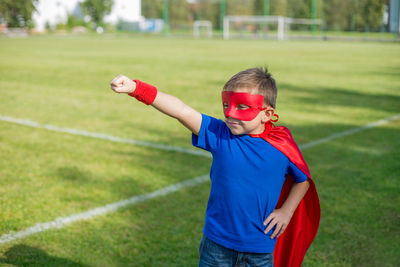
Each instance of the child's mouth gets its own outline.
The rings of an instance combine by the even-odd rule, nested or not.
[[[227,120],[225,121],[228,126],[238,126],[239,124],[239,122],[236,122]]]

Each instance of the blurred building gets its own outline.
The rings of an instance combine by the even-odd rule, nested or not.
[[[39,0],[36,6],[37,11],[33,13],[33,20],[37,31],[44,31],[47,25],[54,28],[56,24],[62,23],[66,23],[68,15],[73,15],[78,18],[84,18],[80,8],[79,3],[84,1],[82,0]],[[113,0],[113,5],[111,13],[104,18],[104,21],[108,23],[116,24],[121,21],[128,23],[137,23],[143,19],[141,15],[141,0]]]

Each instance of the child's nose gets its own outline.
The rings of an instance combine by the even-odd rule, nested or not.
[[[234,109],[235,110],[233,106],[231,104],[226,111],[225,114],[226,117],[233,117],[234,113]]]

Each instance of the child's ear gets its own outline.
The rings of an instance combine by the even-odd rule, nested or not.
[[[268,106],[268,107],[265,111],[264,109],[264,114],[262,118],[262,122],[265,123],[269,121],[273,118],[275,110],[272,107]]]

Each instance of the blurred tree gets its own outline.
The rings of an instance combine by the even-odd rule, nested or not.
[[[142,0],[142,6],[141,4],[142,11],[142,15],[147,18],[162,18],[162,0]]]
[[[272,15],[287,16],[287,0],[270,0],[270,14]]]
[[[188,23],[190,19],[190,10],[188,2],[185,0],[168,0],[169,17],[170,23],[172,27],[177,27],[184,24],[188,24]]]
[[[381,28],[384,6],[388,4],[388,0],[317,0],[317,18],[323,19],[328,30],[355,30],[359,31],[374,30],[380,30]],[[270,15],[279,15],[297,18],[311,18],[311,4],[313,0],[270,0]],[[215,27],[219,27],[219,7],[220,0],[196,0],[195,3],[190,5],[191,20],[210,20]],[[226,0],[226,15],[263,15],[263,10],[264,0]],[[183,0],[169,0],[170,14],[171,21],[185,21],[189,19],[185,12],[189,12],[187,1]],[[146,17],[161,17],[162,4],[162,0],[142,0],[142,14]]]
[[[79,4],[81,5],[82,11],[85,15],[89,15],[92,21],[95,25],[93,26],[95,27],[103,24],[103,20],[105,15],[110,13],[112,8],[113,2],[112,0],[86,0]]]
[[[364,6],[362,11],[364,15],[365,27],[365,31],[369,31],[371,30],[376,31],[380,29],[382,25],[382,20],[384,9],[384,0],[367,0]]]
[[[219,1],[215,0],[199,0],[193,17],[194,20],[209,20],[215,28],[219,28],[220,21],[219,18],[220,12],[219,14],[220,5]]]
[[[352,0],[352,4],[350,6],[350,10],[348,16],[347,14],[348,19],[347,17],[348,24],[344,25],[342,29],[342,30],[359,31],[363,31],[365,28],[365,22],[362,10],[364,5],[365,7],[366,0]]]
[[[85,22],[82,18],[79,18],[72,14],[68,14],[67,19],[66,28],[68,29],[72,29],[77,26],[82,26],[86,27],[87,26]]]
[[[324,10],[323,8],[324,18],[325,22],[328,29],[337,31],[342,30],[349,30],[350,28],[351,22],[357,15],[358,10],[355,6],[359,4],[358,2],[364,1],[366,0],[350,0],[346,1],[338,0],[324,0]]]
[[[39,0],[0,0],[0,13],[4,20],[7,21],[8,27],[33,27],[32,16],[33,11],[35,11],[35,5]]]
[[[191,13],[188,2],[185,0],[168,0],[168,10],[169,20],[170,24],[176,27],[177,25],[186,24],[190,21]],[[163,8],[163,0],[142,0],[142,15],[147,18],[163,18],[162,12]]]
[[[381,29],[382,23],[382,19],[384,10],[385,0],[350,0],[346,1],[336,0],[324,0],[323,17],[329,30],[345,30],[368,31]]]
[[[227,0],[227,5],[226,14],[229,15],[242,15],[240,16],[249,15],[253,15],[254,9],[254,0],[229,0],[228,2]]]
[[[311,16],[311,1],[309,0],[287,0],[287,16],[293,18],[310,18]]]
[[[264,15],[263,14],[264,2],[264,0],[254,0],[253,5],[253,15],[260,16]]]

